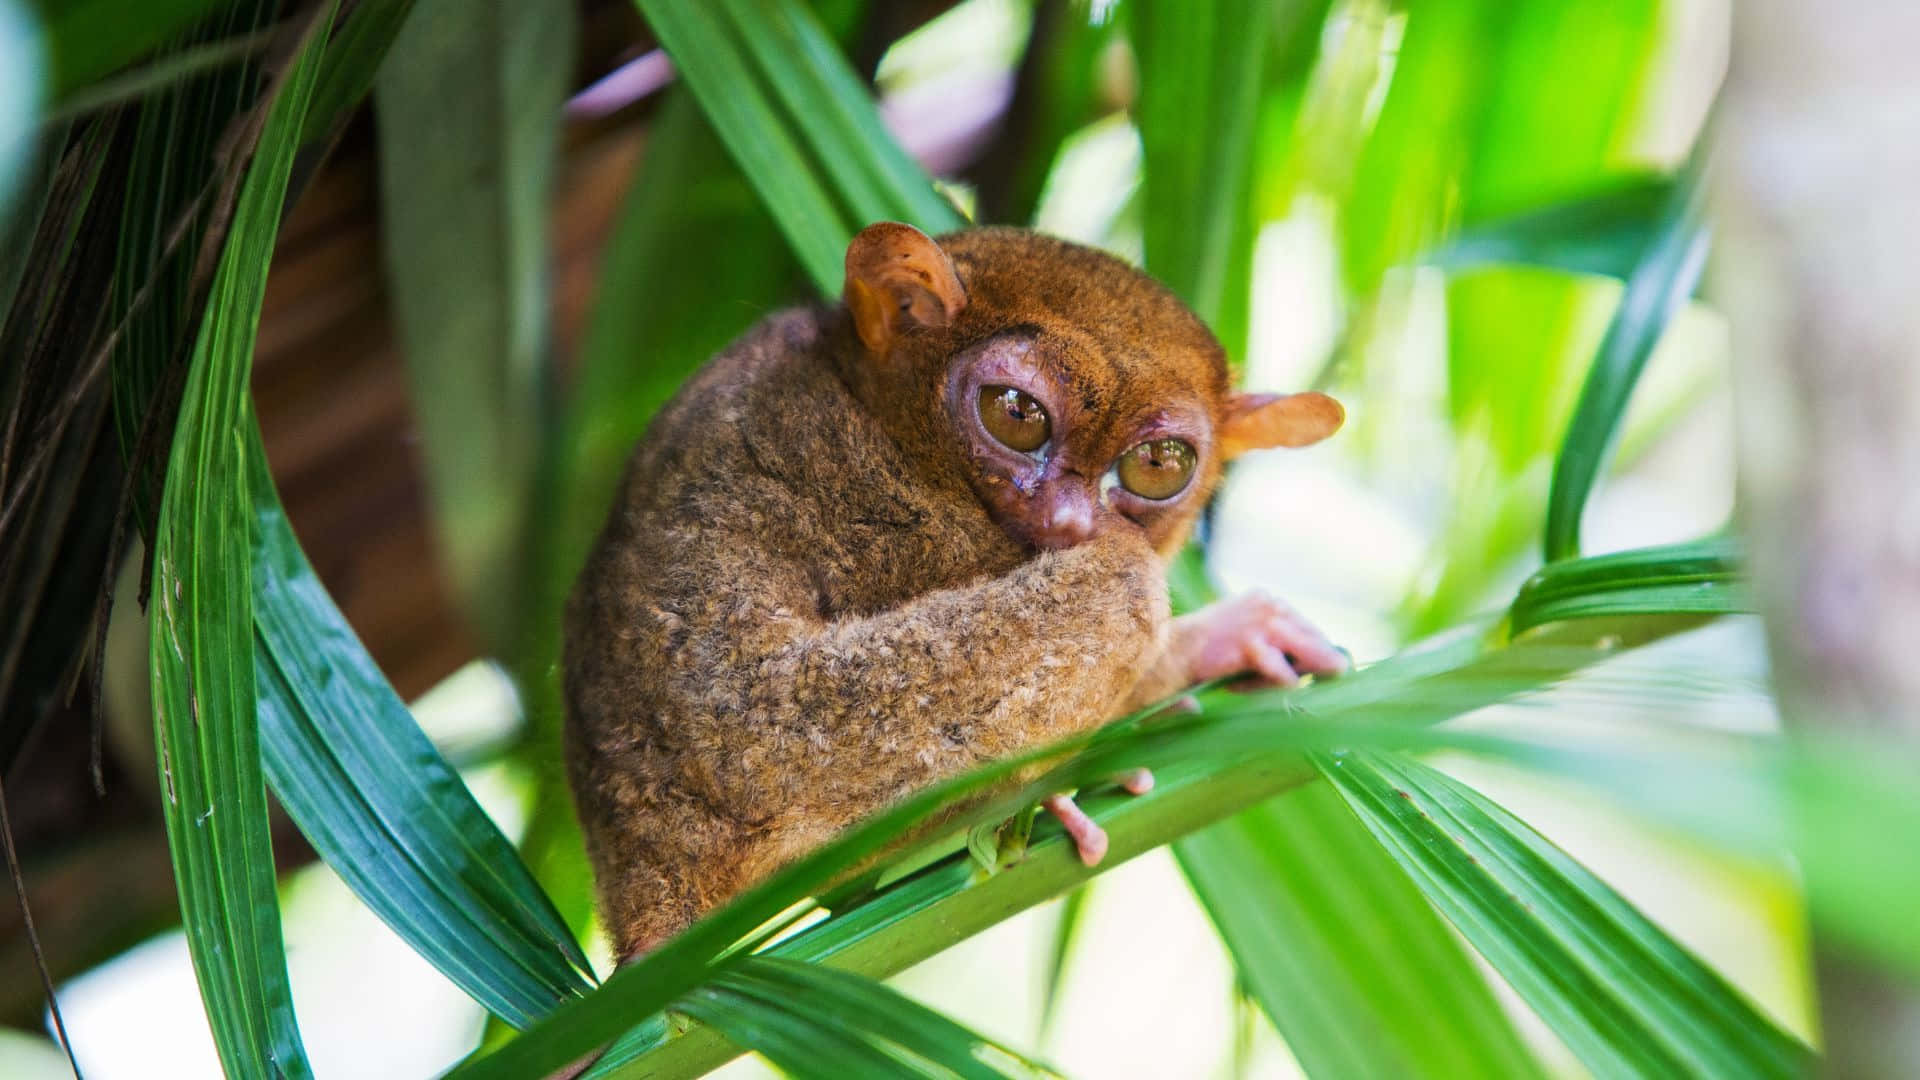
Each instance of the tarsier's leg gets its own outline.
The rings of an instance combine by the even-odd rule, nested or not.
[[[1242,686],[1247,689],[1297,685],[1303,675],[1341,674],[1350,665],[1346,655],[1288,605],[1257,591],[1202,608],[1172,621],[1167,649],[1130,695],[1129,712],[1198,682],[1244,672],[1252,676]],[[1096,865],[1109,847],[1107,835],[1065,794],[1046,799],[1041,805],[1061,821],[1086,865]],[[1132,795],[1144,794],[1154,786],[1150,770],[1139,769],[1118,778],[1118,784]]]

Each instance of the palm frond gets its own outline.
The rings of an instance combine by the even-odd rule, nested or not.
[[[165,817],[189,946],[223,1064],[230,1076],[311,1075],[292,1012],[277,904],[251,660],[253,596],[248,546],[247,383],[268,261],[292,162],[333,11],[331,3],[316,14],[295,62],[271,99],[259,146],[243,187],[188,374],[155,533],[151,653],[156,734]]]
[[[1809,1068],[1813,1052],[1756,1011],[1733,988],[1579,864],[1489,800],[1425,765],[1392,755],[1358,752],[1315,756],[1316,764],[1373,834],[1414,877],[1425,894],[1590,1068],[1603,1075],[1800,1076]]]

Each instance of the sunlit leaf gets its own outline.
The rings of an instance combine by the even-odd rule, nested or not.
[[[1010,813],[1049,792],[1087,786],[1134,766],[1153,767],[1159,782],[1145,797],[1096,792],[1081,802],[1109,833],[1108,867],[1296,786],[1312,775],[1298,751],[1336,746],[1429,747],[1461,739],[1430,730],[1441,720],[1550,685],[1594,661],[1690,625],[1683,620],[1583,621],[1577,631],[1496,649],[1466,633],[1334,680],[1291,691],[1208,697],[1202,715],[1114,725],[1091,738],[1072,763],[953,819],[953,829]],[[840,876],[935,809],[1008,776],[1028,759],[1018,757],[933,787],[856,827],[773,876],[636,962],[614,973],[597,991],[562,1008],[508,1044],[454,1072],[462,1080],[515,1077],[558,1067],[644,1023],[682,994],[712,978],[709,961],[763,923]],[[781,953],[815,960],[832,954],[835,965],[871,975],[888,975],[1020,910],[1050,899],[1091,876],[1057,827],[1043,826],[1024,861],[983,880],[971,882],[964,854],[958,881],[944,864],[780,944]],[[623,1064],[594,1075],[621,1076],[642,1066],[661,1075],[694,1075],[727,1059],[727,1046],[695,1029],[650,1050],[628,1043]]]
[[[1062,1001],[1061,993],[1068,962],[1083,926],[1083,915],[1093,887],[1089,884],[1072,890],[1062,897],[1058,920],[1053,927],[1043,977],[1041,1028],[1043,1034],[1050,1030]]]
[[[1136,114],[1143,149],[1144,247],[1146,269],[1173,289],[1212,327],[1233,358],[1245,356],[1253,240],[1251,172],[1272,5],[1260,0],[1207,0],[1201,3],[1175,3],[1153,0],[1129,8],[1131,39],[1140,64],[1140,88]]]
[[[1316,763],[1370,830],[1412,875],[1433,903],[1586,1064],[1600,1076],[1800,1076],[1811,1066],[1811,1051],[1763,1017],[1729,985],[1588,871],[1517,819],[1470,789],[1412,760],[1373,752],[1315,756]]]
[[[1629,156],[1628,139],[1638,124],[1652,57],[1663,36],[1659,0],[1611,0],[1605,4],[1548,1],[1499,5],[1501,50],[1493,61],[1495,72],[1473,140],[1471,163],[1463,178],[1460,213],[1464,222],[1478,222],[1574,198],[1641,166]]]
[[[1715,538],[1552,563],[1535,573],[1521,589],[1509,613],[1511,631],[1516,634],[1542,624],[1562,619],[1686,611],[1708,614],[1729,614],[1753,611],[1753,600],[1740,579],[1743,545],[1731,536]]]
[[[847,1076],[888,1075],[994,1080],[1001,1077],[1051,1075],[1047,1070],[877,983],[858,976],[815,965],[769,958],[750,958],[729,966],[709,985],[686,998],[679,1008],[711,1025],[742,1048],[760,1051],[790,1075],[836,1080]]]
[[[334,6],[320,8],[284,82],[275,94],[240,198],[187,377],[155,535],[150,657],[162,801],[190,951],[221,1060],[229,1076],[310,1076],[292,1010],[280,926],[256,718],[246,448],[253,431],[246,388],[266,275],[287,181]]]
[[[1670,192],[1648,247],[1628,279],[1619,307],[1593,361],[1555,465],[1545,525],[1545,557],[1550,562],[1579,554],[1581,518],[1587,499],[1616,436],[1635,384],[1670,320],[1695,289],[1704,268],[1708,241],[1706,227],[1701,219],[1703,194],[1696,168],[1690,170]]]
[[[1233,956],[1241,981],[1265,1010],[1301,1067],[1311,1076],[1522,1077],[1541,1075],[1471,957],[1402,871],[1329,785],[1312,783],[1175,842],[1173,851]]]
[[[1512,12],[1503,0],[1459,0],[1422,5],[1408,12],[1389,87],[1373,128],[1361,150],[1351,193],[1342,209],[1343,264],[1348,284],[1357,295],[1371,295],[1387,270],[1438,244],[1450,224],[1461,174],[1471,156],[1471,142],[1497,75],[1504,27]],[[1371,9],[1383,18],[1385,4]]]
[[[934,234],[960,227],[960,216],[934,193],[921,172],[883,130],[870,96],[808,11],[791,0],[763,4],[739,0],[703,5],[637,0],[719,136],[781,228],[818,291],[837,296],[842,281],[844,248],[854,232],[875,220],[898,218]]]
[[[1652,238],[1675,181],[1654,176],[1561,203],[1468,225],[1427,256],[1426,262],[1444,269],[1457,270],[1493,264],[1531,265],[1577,273],[1627,278],[1632,272]]]

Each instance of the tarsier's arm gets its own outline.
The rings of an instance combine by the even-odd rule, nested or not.
[[[737,775],[714,779],[772,815],[778,806],[812,802],[865,810],[983,761],[1001,758],[1097,725],[1119,714],[1138,671],[1157,652],[1166,617],[1165,582],[1157,559],[1139,536],[1118,529],[1080,547],[1040,555],[1004,574],[921,595],[883,613],[823,622],[785,611],[764,622],[746,645],[734,641],[730,678],[711,681],[707,692],[734,698],[711,702],[724,712],[733,704],[755,731],[751,745],[731,760]]]

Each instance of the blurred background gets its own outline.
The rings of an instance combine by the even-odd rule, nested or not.
[[[551,617],[625,448],[683,373],[767,311],[810,295],[805,269],[700,119],[654,33],[624,1],[504,5],[418,0],[368,103],[350,112],[323,154],[294,166],[303,188],[280,227],[267,283],[251,386],[275,484],[319,578],[397,691],[568,916],[587,932],[583,870],[552,752]],[[1539,565],[1557,453],[1596,354],[1677,187],[1697,183],[1707,127],[1727,81],[1736,28],[1731,0],[1276,0],[1247,6],[1252,76],[1231,81],[1210,67],[1193,93],[1244,92],[1256,103],[1237,144],[1250,164],[1214,278],[1173,282],[1215,325],[1247,386],[1327,389],[1347,404],[1339,438],[1237,466],[1209,519],[1207,568],[1225,592],[1257,587],[1285,597],[1365,663],[1498,609]],[[823,1],[813,6],[869,79],[887,129],[963,214],[982,222],[1020,222],[1144,261],[1187,242],[1188,220],[1166,210],[1175,188],[1144,184],[1180,96],[1141,52],[1179,47],[1179,8],[1121,0]],[[57,983],[78,1064],[93,1078],[214,1075],[218,1068],[180,922],[164,830],[136,549],[115,561],[118,603],[104,637],[103,717],[61,691],[62,657],[9,652],[12,728],[5,798],[45,961]],[[1290,1076],[1303,1074],[1242,977],[1197,892],[1190,848],[1149,853],[895,977],[892,984],[970,1026],[1078,1076]],[[1730,853],[1626,811],[1585,788],[1458,755],[1432,759],[1545,833],[1729,979],[1781,1027],[1819,1040],[1808,915],[1784,853]],[[1583,522],[1574,524],[1587,555],[1704,537],[1736,518],[1737,419],[1771,416],[1744,398],[1738,410],[1727,297],[1767,294],[1765,283],[1721,286],[1733,242],[1647,341],[1645,366]],[[295,1007],[319,1076],[432,1076],[462,1060],[482,1038],[484,1011],[386,928],[277,815],[273,832]],[[1702,732],[1770,733],[1779,729],[1767,628],[1757,616],[1728,617],[1593,668],[1522,703],[1483,710],[1465,722],[1575,740],[1600,732],[1647,748]],[[20,912],[0,906],[0,1075],[64,1076]],[[47,92],[16,139],[38,140],[43,165],[62,134],[149,91],[156,80],[209,79],[234,45],[230,26],[190,31],[187,72],[137,69],[96,99]],[[1495,977],[1499,1003],[1551,1075],[1586,1075],[1547,1025]],[[577,467],[555,474],[528,433],[572,405]],[[46,607],[24,606],[17,635],[51,634]],[[6,60],[0,82],[31,85],[32,53]],[[1742,38],[1759,54],[1792,36],[1784,24]],[[531,512],[553,539],[526,539],[508,525]],[[1762,220],[1780,204],[1734,194]]]

